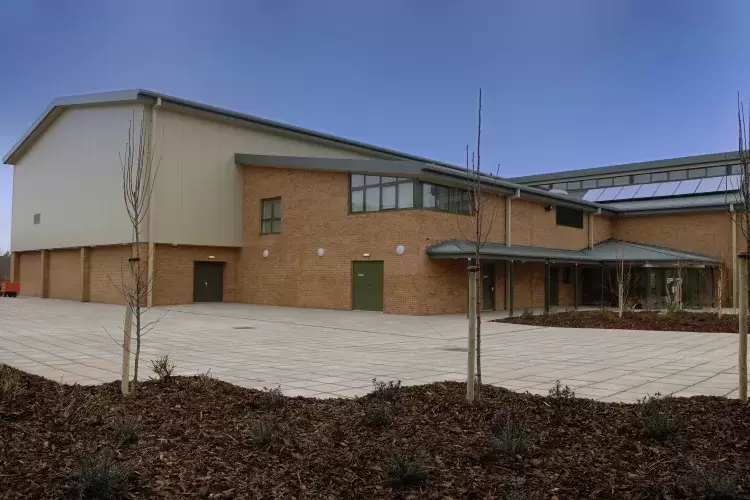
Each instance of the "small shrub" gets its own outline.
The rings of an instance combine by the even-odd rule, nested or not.
[[[24,392],[25,389],[24,384],[19,372],[13,368],[4,364],[0,364],[0,401],[7,403],[11,402],[17,397]]]
[[[507,414],[503,425],[501,425],[499,429],[495,431],[495,438],[493,441],[493,446],[496,452],[511,456],[517,456],[521,457],[525,456],[528,450],[528,432],[527,427],[524,421],[511,415]]]
[[[525,319],[529,319],[533,318],[534,315],[532,310],[530,309],[524,309],[521,315],[521,318]]]
[[[718,473],[708,474],[698,472],[692,476],[688,480],[692,494],[699,498],[706,500],[732,500],[746,497],[740,495],[740,489],[735,478]]]
[[[567,385],[562,388],[560,380],[557,380],[554,386],[549,391],[549,400],[554,413],[555,417],[558,422],[562,421],[570,406],[575,397],[575,392],[570,389]]]
[[[373,378],[372,382],[374,389],[371,394],[373,397],[382,401],[395,401],[399,396],[401,392],[401,381],[399,380],[395,382],[393,381],[386,382],[377,380],[377,378]]]
[[[262,450],[269,451],[279,439],[279,429],[273,422],[265,420],[261,420],[251,427],[249,434],[249,438],[256,447]]]
[[[120,416],[115,418],[112,424],[112,428],[116,431],[118,442],[119,446],[125,446],[138,442],[141,427],[139,418],[128,416]]]
[[[273,389],[269,389],[264,387],[260,394],[260,406],[266,409],[277,409],[282,407],[286,404],[286,399],[280,387],[277,387]]]
[[[168,382],[172,380],[175,368],[175,364],[169,359],[169,355],[167,354],[155,360],[151,360],[152,370],[156,376],[156,379],[161,382]]]
[[[646,436],[657,441],[664,441],[674,434],[677,430],[677,423],[673,415],[669,398],[663,398],[657,393],[652,396],[647,396],[637,402],[641,407],[642,416],[645,428]]]
[[[417,454],[410,454],[398,450],[385,460],[391,485],[397,488],[403,488],[422,484],[427,478],[427,470],[425,466],[423,457]]]
[[[75,475],[74,487],[81,499],[109,500],[123,498],[129,487],[128,481],[129,473],[125,467],[108,458],[92,456],[85,458],[81,463]]]
[[[380,428],[389,426],[392,421],[392,414],[390,408],[383,404],[370,404],[365,409],[365,411],[361,421],[363,425],[373,428]]]
[[[85,395],[85,398],[83,404],[84,412],[87,418],[93,421],[102,422],[108,417],[113,407],[112,402],[104,394],[98,393],[90,393]]]

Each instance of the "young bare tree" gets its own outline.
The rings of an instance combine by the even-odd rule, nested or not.
[[[481,288],[482,273],[481,268],[481,251],[490,236],[497,214],[498,201],[496,191],[491,188],[496,185],[497,170],[494,177],[482,174],[481,169],[482,98],[482,91],[480,87],[479,91],[476,151],[471,154],[471,161],[469,161],[469,147],[466,145],[466,181],[469,186],[467,199],[458,200],[464,205],[468,205],[471,224],[470,234],[465,234],[461,222],[461,216],[457,219],[459,228],[464,238],[473,242],[474,250],[473,262],[468,266],[469,276],[469,320],[469,374],[467,381],[467,399],[471,400],[481,392],[482,378],[481,352],[482,296],[478,292]],[[471,373],[475,362],[476,373]]]
[[[721,264],[714,268],[704,268],[700,270],[703,285],[702,288],[710,291],[709,307],[715,311],[718,318],[721,318],[723,311],[723,302],[726,296],[727,280],[727,266],[722,253]],[[705,304],[702,296],[701,298],[701,304]]]
[[[729,212],[733,222],[739,230],[743,238],[742,243],[745,251],[750,251],[750,180],[750,121],[746,118],[743,104],[738,93],[737,98],[738,140],[739,180],[736,186],[726,186],[736,188],[737,194],[732,201],[736,203],[734,210]],[[748,266],[745,259],[742,263],[738,257],[735,261],[739,268],[735,277],[738,281],[737,290],[740,308],[738,312],[739,330],[739,386],[740,398],[743,402],[747,401],[747,314],[748,292],[747,288],[748,278]]]
[[[683,308],[683,298],[682,298],[684,271],[682,262],[678,261],[672,276],[667,276],[665,284],[665,291],[666,295],[665,304],[665,308],[667,313],[680,312]]]
[[[143,337],[156,326],[162,315],[147,322],[145,317],[149,310],[147,306],[147,298],[153,286],[155,271],[149,277],[147,264],[149,256],[147,244],[144,244],[143,235],[148,216],[155,179],[160,165],[160,160],[155,158],[150,125],[146,118],[141,118],[140,125],[136,125],[135,113],[129,125],[127,140],[124,151],[119,154],[122,173],[122,187],[125,206],[132,228],[131,256],[128,260],[128,265],[121,266],[121,276],[118,284],[110,276],[110,282],[123,296],[126,308],[123,332],[123,370],[122,393],[135,395],[137,391],[140,355]],[[131,332],[134,326],[135,343],[133,378],[129,380],[129,369],[131,349]]]
[[[625,311],[635,309],[636,303],[634,294],[638,279],[637,275],[630,264],[625,261],[623,252],[619,254],[615,264],[614,283],[611,271],[609,274],[609,280],[610,290],[615,297],[617,297],[618,303],[618,317],[622,318]]]

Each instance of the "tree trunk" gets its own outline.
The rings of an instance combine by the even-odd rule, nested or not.
[[[468,292],[469,316],[468,356],[467,357],[467,401],[474,401],[474,382],[475,372],[476,348],[475,341],[476,319],[476,273],[471,263],[469,266],[469,288]]]

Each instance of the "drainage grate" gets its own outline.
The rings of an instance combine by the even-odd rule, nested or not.
[[[236,326],[238,327],[233,327],[234,329],[245,330],[251,330],[256,329],[256,327],[250,326]]]
[[[455,347],[450,347],[446,348],[441,348],[441,350],[456,352],[468,352],[468,350],[467,348]]]

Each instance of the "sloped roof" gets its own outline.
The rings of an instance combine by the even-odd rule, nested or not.
[[[741,195],[737,190],[733,192],[713,193],[709,194],[677,197],[661,198],[648,198],[644,199],[615,202],[603,202],[607,206],[620,211],[629,212],[670,210],[701,209],[713,207],[727,207],[731,204],[739,205],[743,203]]]
[[[597,244],[591,249],[573,250],[527,246],[507,246],[503,243],[488,242],[480,248],[480,254],[483,258],[506,260],[543,261],[589,263],[604,263],[621,261],[644,264],[652,263],[659,264],[682,262],[690,264],[718,265],[720,261],[710,256],[651,245],[610,239]],[[426,251],[430,258],[472,258],[475,253],[475,244],[467,240],[451,240],[430,246]]]

